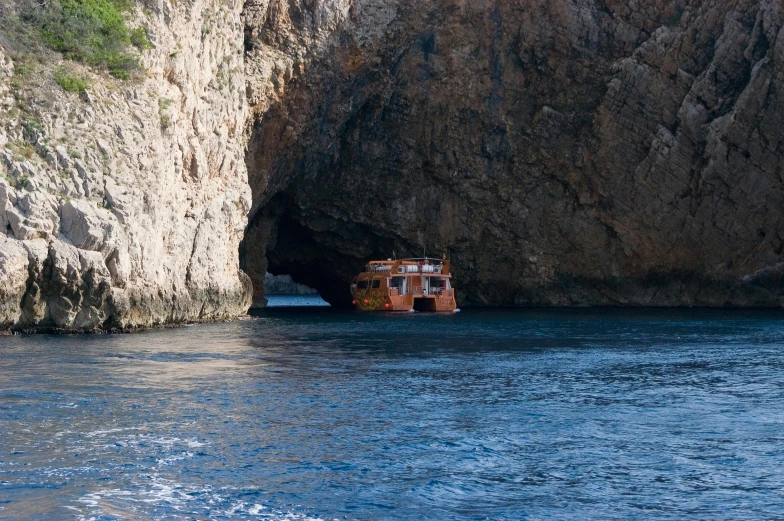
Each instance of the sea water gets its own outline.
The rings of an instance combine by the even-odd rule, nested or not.
[[[0,519],[50,520],[239,519],[575,519],[784,519],[784,316],[778,312],[465,310],[455,314],[363,314],[320,308],[281,307],[247,320],[121,335],[31,336],[0,337]]]

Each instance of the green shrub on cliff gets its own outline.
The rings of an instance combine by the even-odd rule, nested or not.
[[[146,50],[151,48],[151,45],[148,39],[146,30],[143,27],[139,27],[130,31],[130,41],[132,45],[133,45],[141,51]]]
[[[131,5],[122,0],[59,0],[47,4],[37,21],[40,28],[43,42],[49,47],[64,54],[67,58],[108,69],[111,74],[120,77],[128,77],[131,71],[138,66],[138,60],[128,50],[131,43],[130,32],[126,25],[126,14]]]
[[[68,70],[64,68],[59,68],[54,73],[55,82],[66,91],[80,94],[86,91],[88,87],[87,82],[83,79],[76,76]]]
[[[6,31],[6,40],[17,40],[17,47],[25,45],[25,49],[18,48],[18,52],[29,52],[41,47],[45,47],[61,53],[69,59],[107,70],[113,75],[120,78],[128,78],[133,70],[139,68],[138,55],[133,47],[143,50],[150,48],[144,29],[129,29],[127,21],[135,0],[17,0],[11,3],[10,11],[2,14],[6,21],[0,20],[0,28]]]

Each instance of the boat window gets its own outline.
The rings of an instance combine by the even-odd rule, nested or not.
[[[372,288],[379,288],[380,286],[380,280],[377,279],[372,281]]]
[[[366,280],[361,280],[357,282],[357,288],[360,289],[366,289],[368,286],[368,281]]]
[[[403,287],[404,281],[404,277],[394,277],[390,279],[388,279],[388,283],[389,287],[394,288],[399,288]]]
[[[447,287],[445,278],[435,277],[431,277],[430,280],[430,284],[431,288],[445,288]]]

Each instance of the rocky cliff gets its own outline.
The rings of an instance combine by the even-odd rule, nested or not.
[[[346,282],[369,257],[444,252],[452,256],[461,305],[636,305],[781,306],[784,289],[784,179],[781,162],[784,138],[784,7],[776,0],[663,1],[603,0],[246,0],[148,0],[138,3],[133,23],[146,29],[152,48],[141,53],[143,77],[120,81],[83,66],[91,86],[83,96],[64,92],[52,82],[52,64],[37,64],[31,78],[20,86],[10,52],[2,53],[0,137],[0,328],[121,328],[232,317],[245,312],[252,292],[261,304],[265,272],[288,273],[336,304],[347,301]]]
[[[470,1],[465,0],[354,2],[337,30],[326,37],[318,21],[328,20],[303,5],[286,13],[305,53],[282,64],[274,97],[249,99],[254,120],[247,159],[254,201],[247,241],[255,242],[254,259],[268,258],[261,267],[249,258],[245,264],[254,280],[268,268],[318,288],[328,301],[346,302],[345,283],[369,257],[433,252],[451,254],[461,305],[535,305],[780,306],[784,292],[784,179],[781,162],[784,139],[784,6],[775,0],[668,1],[582,0]],[[291,57],[292,37],[280,38],[278,31],[262,31],[249,42],[249,70],[277,52]],[[258,74],[248,74],[252,92]]]
[[[188,321],[223,319],[243,314],[249,305],[250,282],[239,269],[237,253],[251,203],[244,160],[247,108],[243,67],[241,1],[197,0],[186,2],[148,0],[133,12],[134,22],[146,30],[152,48],[140,54],[142,73],[128,80],[114,78],[96,69],[69,62],[68,67],[89,82],[89,89],[81,95],[63,90],[52,80],[63,60],[57,53],[41,54],[35,62],[16,63],[0,48],[0,243],[0,328],[77,330],[122,329]],[[4,17],[13,15],[5,5]]]

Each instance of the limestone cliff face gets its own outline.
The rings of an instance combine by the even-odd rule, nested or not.
[[[91,84],[84,98],[61,90],[51,79],[51,67],[41,66],[20,86],[11,58],[0,49],[0,224],[0,328],[82,330],[143,327],[152,325],[234,317],[247,311],[251,290],[247,276],[239,270],[237,254],[251,202],[244,160],[247,108],[243,64],[241,2],[233,0],[192,0],[185,2],[147,0],[137,14],[148,31],[153,48],[142,55],[145,77],[123,81],[83,68]]]
[[[276,12],[286,20],[247,21],[248,72],[260,69],[268,56],[284,56],[265,78],[275,88],[259,89],[259,74],[248,74],[253,125],[247,157],[254,203],[245,245],[245,265],[255,281],[266,271],[290,273],[333,302],[346,302],[345,284],[367,258],[391,255],[450,252],[463,305],[639,305],[780,306],[784,292],[784,178],[781,161],[784,139],[784,7],[776,0],[666,1],[636,2],[622,0],[428,1],[353,2],[348,9],[338,2],[290,2]]]

